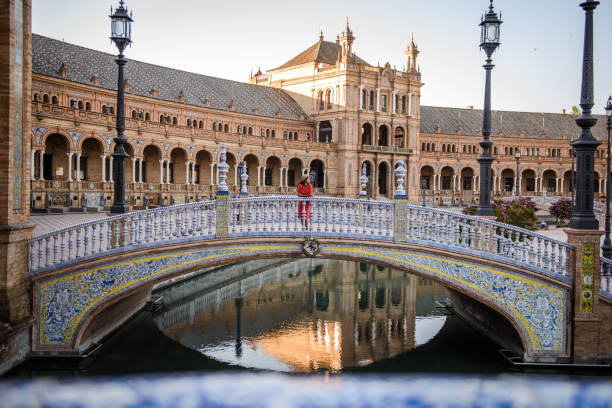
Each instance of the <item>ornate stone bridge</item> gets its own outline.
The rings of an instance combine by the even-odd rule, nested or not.
[[[579,255],[572,245],[527,230],[481,218],[443,210],[410,205],[403,194],[397,194],[394,201],[316,197],[308,198],[311,208],[310,228],[306,231],[298,217],[298,197],[282,196],[231,198],[221,190],[214,200],[135,212],[84,223],[31,239],[29,279],[33,285],[35,321],[33,350],[37,352],[79,353],[123,322],[146,301],[155,283],[208,266],[228,264],[263,257],[299,257],[312,256],[358,260],[389,265],[431,278],[497,312],[509,322],[520,338],[526,358],[536,360],[558,360],[570,357],[598,357],[602,352],[582,349],[582,330],[576,328],[577,317],[609,327],[608,317],[612,302],[609,261],[605,260],[599,273],[598,244],[583,243]],[[577,263],[584,279],[578,289],[575,280]]]

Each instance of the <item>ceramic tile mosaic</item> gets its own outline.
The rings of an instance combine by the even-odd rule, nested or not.
[[[324,245],[321,252],[323,256],[327,254],[355,256],[397,264],[461,286],[478,299],[485,299],[492,302],[512,316],[514,324],[527,340],[528,352],[533,355],[562,355],[566,353],[566,344],[567,332],[566,328],[568,293],[565,288],[524,275],[469,262],[455,260],[447,257],[440,257],[417,252],[370,247],[362,247],[335,245]]]
[[[581,274],[582,278],[581,282],[580,301],[580,312],[587,313],[593,313],[593,291],[594,269],[594,243],[584,243],[582,247],[581,268]]]
[[[128,261],[108,264],[90,269],[81,270],[43,280],[36,285],[37,307],[37,337],[36,342],[39,350],[64,348],[71,349],[74,345],[74,338],[80,326],[90,311],[104,302],[142,283],[171,273],[179,269],[197,266],[212,261],[227,260],[228,264],[238,257],[255,254],[268,254],[278,252],[294,252],[301,255],[301,246],[297,244],[254,244],[252,245],[237,245],[168,253],[150,257],[142,257]]]
[[[294,407],[298,408],[339,407],[359,407],[464,408],[477,407],[500,408],[520,407],[525,408],[545,407],[564,408],[607,408],[612,406],[612,387],[609,382],[589,380],[578,381],[562,378],[545,378],[517,376],[487,377],[466,376],[384,375],[298,376],[264,373],[184,375],[65,381],[48,379],[29,381],[0,383],[3,408],[110,407],[116,408],[153,407]]]
[[[406,241],[407,227],[407,219],[408,221],[407,212],[407,208],[408,200],[405,198],[396,198],[394,201],[394,218],[393,222],[394,228],[394,241],[399,242]]]

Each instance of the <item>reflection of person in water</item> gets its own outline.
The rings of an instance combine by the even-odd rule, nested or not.
[[[304,228],[308,231],[308,221],[310,217],[310,201],[306,200],[300,200],[298,203],[298,219],[300,219]],[[309,174],[305,174],[302,178],[297,188],[297,192],[299,197],[313,197],[313,188],[311,183]]]

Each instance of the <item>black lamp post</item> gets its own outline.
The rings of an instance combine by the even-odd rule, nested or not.
[[[128,156],[125,150],[124,145],[127,141],[124,136],[125,125],[124,116],[124,66],[126,63],[123,53],[125,49],[131,42],[131,24],[133,20],[128,14],[128,10],[124,5],[124,1],[120,0],[120,4],[113,15],[111,7],[111,39],[120,51],[116,61],[118,68],[117,103],[116,122],[117,137],[114,138],[115,144],[113,159],[114,200],[111,209],[111,213],[125,213],[129,211],[127,203],[125,201],[125,161]]]
[[[610,96],[605,107],[607,119],[607,166],[606,189],[606,202],[605,225],[605,236],[602,248],[602,256],[609,259],[612,259],[612,242],[610,236],[610,192],[611,182],[610,178],[611,166],[611,162],[610,133],[612,129],[612,96]]]
[[[573,213],[575,209],[575,181],[576,177],[575,170],[575,159],[576,155],[574,149],[572,148],[570,149],[571,161],[571,174],[570,178],[571,198],[571,213]]]
[[[593,100],[593,12],[600,2],[593,0],[589,0],[579,4],[585,10],[585,30],[582,71],[581,103],[582,114],[576,121],[577,125],[582,129],[580,137],[570,144],[575,148],[577,162],[575,210],[568,226],[573,229],[594,230],[599,229],[599,223],[593,211],[594,187],[594,155],[596,148],[602,143],[593,137],[590,129],[598,120],[591,115],[591,109],[594,105]]]
[[[481,42],[480,46],[485,52],[487,56],[486,63],[483,67],[486,73],[485,92],[483,115],[483,124],[482,129],[483,139],[480,143],[482,150],[481,156],[477,159],[480,165],[480,185],[479,204],[475,215],[481,216],[493,216],[493,211],[490,203],[491,187],[491,165],[494,159],[491,154],[491,150],[493,143],[489,138],[491,131],[491,71],[493,67],[491,56],[500,43],[500,26],[502,22],[498,17],[493,8],[493,0],[490,0],[490,5],[489,10],[480,23],[481,31]]]
[[[519,182],[520,178],[519,171],[519,164],[521,155],[520,150],[521,149],[517,147],[516,149],[515,147],[516,168],[516,184],[515,189],[517,198],[520,194],[520,189]]]

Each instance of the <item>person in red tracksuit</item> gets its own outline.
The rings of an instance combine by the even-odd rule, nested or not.
[[[310,201],[306,200],[300,200],[298,203],[298,219],[300,219],[304,228],[308,231],[308,221],[310,217]],[[299,197],[313,197],[313,187],[310,181],[310,176],[307,174],[302,177],[302,178],[297,188],[297,192]]]

